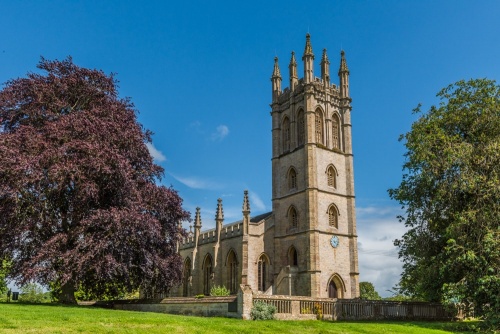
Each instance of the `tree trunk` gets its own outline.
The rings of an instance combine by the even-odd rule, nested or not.
[[[61,293],[59,297],[59,302],[65,304],[77,304],[77,302],[75,296],[75,286],[73,282],[70,281],[61,286]]]

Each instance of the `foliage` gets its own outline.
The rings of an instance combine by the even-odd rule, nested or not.
[[[176,244],[184,232],[179,226],[179,222],[190,217],[182,208],[182,200],[174,190],[156,184],[163,174],[163,169],[155,164],[145,145],[151,142],[151,134],[138,124],[133,104],[127,99],[119,99],[115,79],[104,72],[77,67],[70,58],[63,61],[49,61],[42,58],[37,67],[47,74],[28,73],[27,77],[8,81],[0,94],[0,258],[12,258],[12,265],[9,275],[19,286],[34,281],[46,286],[52,283],[60,286],[59,301],[75,303],[74,292],[79,288],[98,297],[136,290],[140,287],[145,291],[166,292],[181,279],[182,260],[176,252]]]
[[[10,261],[8,261],[4,259],[5,260],[1,260],[0,265],[0,294],[2,294],[8,290],[6,277],[8,273],[10,266]]]
[[[381,298],[379,294],[375,289],[374,285],[370,282],[361,282],[359,283],[360,293],[360,298],[370,300],[381,300]]]
[[[483,316],[494,326],[499,326],[500,292],[500,88],[494,81],[484,79],[457,82],[440,91],[437,96],[441,99],[439,106],[433,106],[412,125],[411,131],[401,136],[400,140],[404,140],[407,151],[403,179],[398,188],[389,190],[390,196],[401,203],[406,210],[406,218],[401,217],[408,229],[401,239],[395,241],[404,264],[400,286],[405,293],[431,301],[441,301],[474,307],[476,315]],[[420,106],[415,109],[416,114],[421,112]]]
[[[246,321],[239,319],[212,317],[182,316],[149,312],[136,312],[92,307],[70,306],[72,307],[49,304],[29,305],[15,303],[7,304],[0,303],[0,333],[35,333],[39,334],[58,333],[143,333],[147,334],[180,333],[287,333],[295,334],[332,333],[352,334],[357,333],[389,333],[426,334],[465,333],[470,325],[478,322],[415,322],[393,321],[340,321],[336,322],[311,320],[305,321]]]
[[[276,312],[276,308],[275,306],[261,301],[258,301],[254,303],[250,313],[252,320],[270,320],[274,319],[274,315]]]
[[[35,303],[50,302],[50,294],[44,293],[42,288],[38,284],[34,283],[29,283],[24,285],[20,289],[19,302],[30,303]]]
[[[223,285],[221,286],[213,286],[210,291],[210,295],[213,296],[228,296],[230,295],[230,291]]]
[[[315,303],[314,306],[314,314],[316,314],[318,320],[322,320],[324,315],[323,314],[323,308],[321,304],[319,303]]]

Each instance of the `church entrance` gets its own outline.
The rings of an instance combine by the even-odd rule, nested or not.
[[[339,298],[338,295],[338,290],[336,285],[335,284],[333,280],[331,280],[329,284],[328,290],[328,294],[329,298]]]

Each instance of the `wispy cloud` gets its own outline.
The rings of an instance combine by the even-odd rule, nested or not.
[[[186,186],[193,189],[218,189],[222,188],[222,185],[213,181],[202,178],[190,176],[188,177],[181,176],[170,173],[169,173],[172,177]]]
[[[260,197],[255,193],[251,191],[249,191],[250,206],[253,210],[260,211],[265,211],[266,209],[266,207],[264,203]]]
[[[155,148],[153,144],[149,143],[146,143],[147,149],[148,147],[149,152],[155,161],[160,162],[162,162],[166,160],[166,158],[162,152]]]
[[[214,133],[211,134],[211,140],[216,141],[220,141],[224,139],[229,133],[229,128],[225,125],[219,125]]]

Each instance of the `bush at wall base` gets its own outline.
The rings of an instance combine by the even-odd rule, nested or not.
[[[258,302],[255,302],[251,310],[250,317],[251,315],[252,320],[270,320],[274,319],[274,315],[276,311],[276,307],[274,306],[261,301],[256,301]]]

